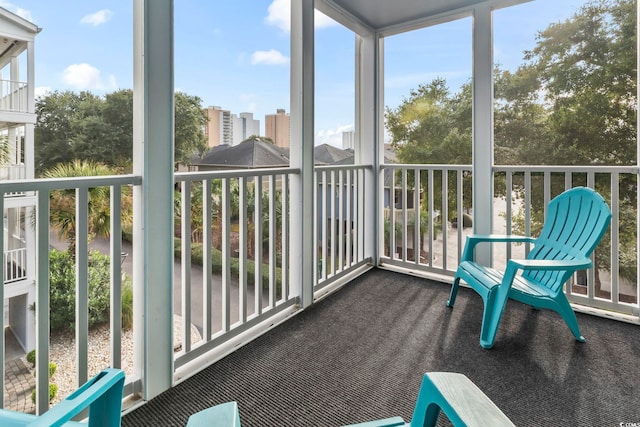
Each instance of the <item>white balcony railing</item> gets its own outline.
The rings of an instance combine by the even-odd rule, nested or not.
[[[16,282],[27,278],[27,247],[10,250],[4,252],[4,266],[5,264],[4,281],[5,284]]]
[[[610,229],[596,251],[595,268],[578,274],[565,288],[571,302],[590,307],[636,316],[640,315],[638,307],[638,251],[639,238],[637,230],[638,167],[546,166],[500,166],[494,168],[493,232],[499,234],[513,234],[536,235],[542,219],[540,214],[554,195],[574,186],[586,186],[597,189],[609,203],[613,214]],[[449,278],[455,273],[467,235],[472,232],[471,185],[471,166],[431,165],[383,165],[382,172],[385,186],[381,209],[385,209],[384,220],[384,237],[381,250],[383,263]],[[502,268],[510,256],[524,257],[529,249],[526,245],[502,244],[491,247],[493,266]],[[420,212],[420,221],[416,221],[414,212]],[[398,205],[397,200],[408,201]]]
[[[27,83],[18,81],[6,80],[0,80],[0,110],[16,112],[28,112],[27,93]]]
[[[364,174],[369,167],[348,165],[350,166],[328,166],[316,167],[315,178],[316,221],[315,232],[317,269],[316,290],[320,289],[334,281],[345,273],[369,261],[364,254],[364,206],[365,201]]]
[[[242,339],[245,333],[275,322],[276,316],[299,310],[297,290],[290,278],[290,238],[290,196],[292,179],[300,172],[295,168],[186,173],[176,173],[176,236],[181,238],[177,260],[156,260],[152,262],[173,262],[176,274],[173,312],[178,333],[174,334],[174,375],[177,379],[205,359],[210,361]],[[637,290],[625,278],[637,271],[637,263],[629,264],[627,250],[637,248],[636,199],[637,168],[496,167],[494,171],[496,189],[494,227],[497,232],[535,232],[538,211],[527,206],[543,207],[553,195],[576,184],[597,187],[613,207],[611,232],[605,239],[608,252],[599,253],[599,269],[579,278],[566,288],[573,302],[638,316]],[[474,212],[470,209],[471,168],[467,166],[419,165],[383,165],[379,182],[384,182],[379,209],[380,263],[449,278],[454,274],[466,236],[471,231],[466,220],[452,222]],[[369,167],[359,166],[318,167],[315,172],[316,213],[314,226],[317,245],[315,290],[318,295],[324,288],[367,264],[365,237],[366,208],[373,205],[365,196],[365,176],[371,172]],[[79,247],[88,240],[89,188],[110,187],[111,267],[110,365],[127,370],[126,396],[139,392],[143,381],[124,365],[134,357],[122,347],[122,308],[121,225],[124,187],[141,185],[141,178],[129,175],[51,180],[28,180],[0,185],[0,191],[34,191],[39,206],[34,225],[38,236],[37,259],[48,260],[49,213],[50,193],[56,190],[74,190],[77,212],[76,243]],[[48,320],[37,322],[37,395],[47,400],[47,362],[50,357]],[[88,313],[88,249],[83,245],[76,258],[76,313]],[[93,374],[88,365],[89,330],[83,326],[76,328],[76,382],[81,383]],[[47,263],[38,260],[36,319],[49,319]],[[493,248],[493,265],[500,266],[508,256],[527,253],[524,246]],[[24,251],[7,254],[7,261],[29,262]],[[144,351],[144,343],[135,341],[140,334],[133,334],[133,346],[139,354]],[[5,268],[3,279],[17,278]],[[145,376],[144,370],[139,366],[134,373]],[[134,312],[134,319],[144,317]]]

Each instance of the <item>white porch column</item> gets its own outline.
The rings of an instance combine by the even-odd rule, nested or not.
[[[305,308],[313,303],[314,272],[317,268],[314,248],[317,243],[314,239],[313,225],[315,212],[314,185],[314,0],[291,0],[291,91],[290,95],[291,105],[290,127],[291,131],[290,146],[290,167],[300,168],[300,174],[292,177],[291,188],[291,245],[290,258],[292,291],[299,294],[301,307]]]
[[[135,348],[134,361],[135,373],[142,379],[143,399],[151,399],[173,385],[173,202],[174,135],[173,28],[173,0],[134,0],[134,137],[133,144],[134,174],[142,176],[142,186],[134,186],[134,226],[133,230],[134,330],[135,342],[144,344]]]
[[[35,45],[33,41],[29,41],[27,45],[27,113],[35,113],[35,62],[34,53]],[[25,172],[25,176],[28,180],[34,178],[34,124],[25,124],[24,150]]]
[[[384,121],[382,115],[384,110],[383,65],[383,39],[377,34],[372,32],[364,36],[356,34],[356,41],[355,54],[356,58],[355,71],[355,164],[371,165],[372,169],[365,172],[365,181],[364,206],[358,208],[364,210],[364,257],[371,257],[373,265],[378,265],[382,242],[380,237],[384,235],[377,230],[384,230],[384,217],[379,214],[381,191],[380,183],[384,180],[378,172],[380,164],[384,161]]]
[[[492,171],[493,161],[493,82],[492,73],[493,69],[492,30],[492,11],[489,5],[482,4],[474,8],[473,27],[473,137],[472,145],[473,161],[473,220],[474,232],[480,234],[490,234],[492,230],[493,200],[493,175]],[[476,253],[477,260],[487,264],[490,260],[490,250],[483,250]]]

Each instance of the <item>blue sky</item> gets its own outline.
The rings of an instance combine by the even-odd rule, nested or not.
[[[274,113],[279,108],[289,109],[289,57],[288,0],[175,0],[175,89],[201,97],[204,106],[217,105],[234,113],[252,112],[264,128],[264,115]],[[43,30],[36,38],[36,81],[37,93],[55,90],[87,90],[100,94],[132,86],[132,2],[107,0],[0,1],[0,5],[36,23]],[[385,42],[385,104],[393,108],[414,88],[437,77],[445,78],[453,92],[471,76],[471,19],[464,19],[439,26],[390,37]],[[316,143],[341,144],[341,132],[354,126],[354,37],[351,32],[323,16],[316,16]],[[586,0],[537,0],[495,12],[494,55],[503,68],[513,69],[521,62],[522,51],[535,46],[535,34],[550,23],[567,18]]]

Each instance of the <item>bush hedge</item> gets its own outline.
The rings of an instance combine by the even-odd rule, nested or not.
[[[75,259],[69,251],[61,251],[53,249],[50,252],[50,327],[52,331],[75,329],[75,304],[76,296],[75,283],[76,279],[75,268]],[[89,327],[106,322],[110,319],[110,257],[97,251],[90,251],[88,258],[88,281]],[[127,327],[131,325],[132,312],[132,299],[131,284],[128,280],[123,285],[123,327]]]
[[[212,273],[218,274],[222,272],[222,252],[216,248],[212,248],[211,260],[212,268]],[[202,265],[203,259],[203,247],[202,243],[191,243],[191,259],[192,263]],[[250,286],[255,283],[255,262],[252,260],[246,260],[247,277],[247,281]],[[268,264],[263,264],[262,277],[263,288],[268,289],[270,272]],[[239,259],[232,257],[230,260],[230,269],[232,275],[238,276],[239,272]],[[279,296],[282,282],[282,272],[280,267],[276,267],[276,289],[278,289]],[[181,245],[181,239],[176,237],[174,240],[174,249],[176,257],[181,257],[182,246]]]

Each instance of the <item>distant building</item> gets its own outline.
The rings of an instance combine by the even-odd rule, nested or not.
[[[211,106],[204,109],[205,114],[208,118],[208,122],[205,126],[205,136],[208,147],[213,147],[224,144],[228,145],[232,145],[233,141],[233,130],[232,117],[230,111],[224,110],[218,106]]]
[[[354,145],[355,131],[351,130],[349,131],[342,132],[342,148],[346,150],[352,150],[354,149]]]
[[[284,148],[290,148],[290,118],[289,114],[286,114],[284,109],[277,109],[277,114],[265,115],[265,136],[273,141],[276,146]]]
[[[231,145],[235,146],[252,136],[260,136],[260,120],[254,119],[252,113],[245,112],[240,114],[237,116],[232,113],[233,133],[233,139]]]

